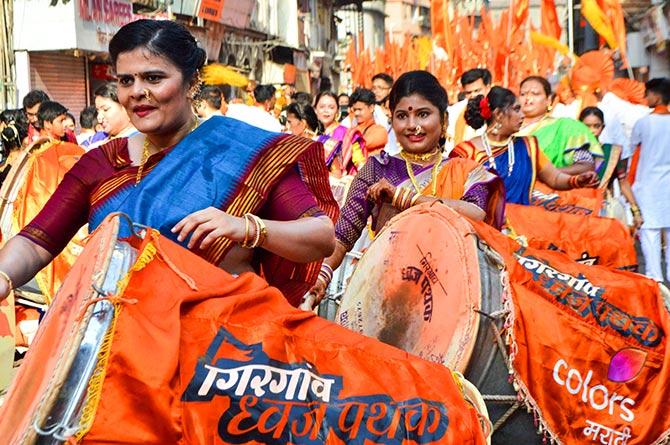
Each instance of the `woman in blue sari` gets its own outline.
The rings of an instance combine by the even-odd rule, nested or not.
[[[25,283],[56,256],[75,232],[86,222],[93,231],[110,213],[124,212],[135,222],[156,228],[163,234],[232,273],[256,271],[282,290],[294,305],[316,279],[322,258],[332,253],[334,246],[333,220],[337,214],[337,205],[331,195],[321,145],[305,138],[268,132],[225,117],[215,117],[201,124],[192,113],[192,99],[199,86],[199,72],[206,60],[206,55],[186,28],[172,21],[139,20],[122,27],[111,41],[109,51],[117,72],[119,101],[126,109],[139,133],[127,138],[118,138],[87,153],[67,174],[40,214],[0,251],[0,298],[6,297],[12,287]]]
[[[512,91],[501,87],[493,87],[486,96],[481,95],[469,100],[464,118],[468,125],[476,129],[486,125],[486,132],[482,135],[460,144],[453,149],[449,156],[471,159],[494,169],[503,180],[506,192],[506,202],[525,205],[530,205],[532,191],[537,179],[557,190],[566,190],[582,187],[593,187],[597,185],[597,175],[592,171],[575,175],[570,175],[557,169],[540,149],[536,138],[532,136],[515,137],[523,121],[523,115],[519,101]]]

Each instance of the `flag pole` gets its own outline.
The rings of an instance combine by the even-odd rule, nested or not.
[[[571,54],[574,54],[575,50],[574,49],[574,4],[573,0],[568,0],[568,44]]]

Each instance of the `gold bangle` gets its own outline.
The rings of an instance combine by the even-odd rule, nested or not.
[[[244,239],[241,244],[244,248],[248,243],[249,239],[250,236],[249,229],[250,224],[249,223],[249,219],[246,214],[243,217],[245,221],[245,234]]]
[[[420,194],[416,193],[412,198],[410,202],[410,207],[413,207],[421,196]]]
[[[396,188],[392,201],[392,206],[397,208],[398,206],[398,199],[400,194],[403,190],[403,188],[401,187],[396,187]]]
[[[267,237],[267,229],[265,223],[257,216],[250,213],[245,214],[245,218],[248,218],[252,221],[255,228],[255,233],[253,239],[246,242],[241,246],[250,249],[256,248],[262,246],[265,241]]]
[[[260,234],[258,242],[255,247],[260,247],[264,244],[268,234],[266,226],[262,219],[254,215],[259,227]]]
[[[10,291],[14,289],[13,283],[11,279],[7,273],[1,270],[0,271],[0,277],[4,278],[7,281],[9,288]]]
[[[413,197],[414,192],[410,189],[405,189],[405,192],[403,196],[402,208],[401,209],[402,211],[407,210],[410,206],[411,200]]]

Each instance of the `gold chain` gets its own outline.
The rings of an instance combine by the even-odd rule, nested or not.
[[[400,153],[403,158],[407,160],[408,159],[413,162],[417,163],[418,162],[425,162],[433,157],[439,150],[439,148],[435,148],[434,150],[428,153],[419,154],[415,153],[408,152],[402,148]]]
[[[144,167],[149,157],[149,144],[150,144],[149,140],[145,135],[145,139],[143,145],[143,151],[141,163],[139,164],[138,169],[136,175],[136,179],[135,186],[137,186],[141,180]]]
[[[144,170],[145,165],[148,160],[149,156],[149,149],[150,145],[153,145],[146,136],[143,143],[143,151],[141,163],[139,164],[138,169],[136,174],[136,178],[135,187],[139,184],[142,178],[142,174]],[[189,133],[193,131],[198,127],[199,121],[197,117],[194,118],[194,124]]]
[[[411,182],[414,188],[418,194],[421,194],[421,191],[415,177],[410,159],[407,157],[405,157],[405,154],[402,150],[400,153],[401,157],[405,160],[407,172]],[[431,175],[431,196],[436,196],[437,182],[437,176],[440,164],[442,164],[438,158],[432,168]],[[437,154],[437,152],[433,152],[433,155]]]

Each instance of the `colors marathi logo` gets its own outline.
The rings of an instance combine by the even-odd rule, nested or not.
[[[615,353],[612,357],[608,370],[608,380],[618,383],[626,383],[632,381],[639,375],[645,364],[647,356],[646,352],[633,348],[624,348]]]
[[[659,345],[664,335],[663,330],[650,318],[631,315],[609,302],[603,296],[605,291],[602,287],[595,286],[582,274],[576,277],[557,270],[544,261],[533,256],[522,256],[526,249],[522,248],[513,254],[518,263],[531,273],[533,280],[537,283],[560,304],[585,319],[591,317],[599,326],[612,329],[625,338],[632,338],[641,345],[647,347],[654,347]]]
[[[182,402],[210,402],[216,397],[227,397],[230,402],[218,421],[218,434],[223,441],[234,444],[243,444],[253,440],[264,443],[278,443],[323,444],[331,432],[344,442],[350,444],[381,443],[392,445],[435,443],[445,436],[449,423],[446,407],[442,403],[416,398],[398,403],[385,394],[338,398],[344,386],[342,376],[321,374],[309,363],[286,363],[272,359],[263,351],[261,343],[248,345],[239,341],[222,326],[203,357],[199,360],[194,375],[182,396]],[[249,360],[241,361],[224,357],[214,360],[225,341]]]

